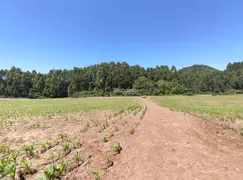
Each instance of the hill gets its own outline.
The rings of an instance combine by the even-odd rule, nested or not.
[[[219,71],[218,69],[205,65],[195,65],[187,67],[181,69],[180,71],[179,69],[179,72],[184,74],[191,73],[200,73],[198,72],[202,73],[206,73],[210,72],[209,73],[217,71]]]
[[[196,92],[200,92],[202,91],[201,86],[205,78],[206,77],[207,77],[214,73],[221,72],[221,71],[212,67],[205,65],[192,65],[194,66],[186,67],[178,71],[178,77],[181,84],[182,84],[186,87],[191,89]]]

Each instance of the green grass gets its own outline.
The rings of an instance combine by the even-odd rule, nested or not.
[[[0,120],[17,117],[23,117],[28,116],[26,117],[39,116],[51,116],[57,114],[63,114],[71,112],[78,112],[94,110],[117,109],[128,108],[132,108],[138,106],[135,99],[129,98],[80,98],[76,99],[72,98],[65,98],[61,99],[50,99],[28,100],[6,100],[0,101]]]
[[[161,106],[189,113],[201,114],[202,115],[211,116],[225,120],[228,120],[243,119],[243,95],[229,95],[225,96],[168,96],[152,97],[153,100],[160,103]]]

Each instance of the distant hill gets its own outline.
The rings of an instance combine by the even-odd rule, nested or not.
[[[200,92],[200,85],[205,77],[215,72],[220,72],[220,70],[214,68],[206,65],[192,65],[194,66],[186,67],[178,71],[178,75],[179,81],[188,88],[192,88],[194,90],[198,92]]]
[[[219,71],[219,70],[209,66],[205,65],[194,65],[192,66],[186,67],[181,69],[180,71],[179,69],[179,73],[184,74],[184,75],[187,74],[196,74],[200,73],[198,74],[204,73],[202,74],[207,73],[209,73],[217,71]]]

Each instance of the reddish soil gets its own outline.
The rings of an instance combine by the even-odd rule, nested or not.
[[[43,177],[43,172],[44,168],[48,168],[51,163],[50,152],[55,153],[55,164],[60,164],[63,160],[68,161],[73,170],[66,174],[61,179],[76,180],[95,180],[92,171],[95,170],[100,171],[102,180],[183,180],[212,180],[222,179],[233,180],[243,180],[243,136],[236,132],[210,121],[206,121],[194,116],[188,115],[182,112],[176,112],[169,109],[161,107],[148,99],[137,98],[140,102],[147,105],[147,111],[143,119],[140,120],[144,107],[138,112],[127,110],[121,112],[111,111],[95,111],[57,115],[50,118],[44,117],[36,117],[20,119],[16,119],[13,125],[0,130],[0,144],[7,142],[11,145],[11,150],[20,149],[23,145],[32,143],[33,142],[37,144],[37,155],[31,159],[32,166],[39,171],[33,175],[27,175],[25,179],[36,179],[36,177]],[[64,142],[74,142],[77,140],[83,144],[75,149],[73,147],[69,154],[63,154],[63,150],[62,146]],[[122,149],[121,154],[114,154],[113,147],[116,141],[120,141]],[[41,153],[41,144],[47,140],[51,141],[52,147]],[[78,166],[74,158],[77,151],[81,153],[81,161]],[[59,134],[65,132],[69,136],[62,141],[56,139]],[[110,155],[113,162],[113,166],[107,166],[107,155]],[[136,124],[135,134],[130,134],[129,130],[131,126]],[[26,156],[23,152],[17,161],[22,161]],[[103,135],[108,136],[108,143],[102,140]],[[89,122],[89,126],[84,132],[84,130]]]
[[[166,108],[160,107],[149,99],[144,99],[143,102],[147,104],[148,109],[146,114],[140,125],[136,130],[134,135],[121,137],[120,141],[123,147],[122,153],[114,158],[114,166],[109,169],[102,179],[109,180],[119,179],[126,180],[164,180],[183,179],[187,180],[194,179],[194,180],[223,179],[231,180],[236,179],[238,180],[243,179],[243,138],[237,133],[229,129],[225,129],[221,126],[205,121],[193,116],[187,115],[181,112],[174,112]]]

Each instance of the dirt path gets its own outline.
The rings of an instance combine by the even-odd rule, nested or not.
[[[123,147],[122,153],[114,158],[114,166],[110,168],[103,179],[110,180],[118,179],[127,180],[166,180],[183,179],[188,180],[192,179],[197,180],[226,179],[231,180],[235,179],[239,180],[243,179],[243,138],[237,133],[223,128],[209,122],[206,122],[193,116],[185,115],[181,112],[174,112],[166,108],[162,108],[147,98],[143,100],[148,107],[147,112],[139,127],[136,130],[134,135],[131,135],[120,140]]]

